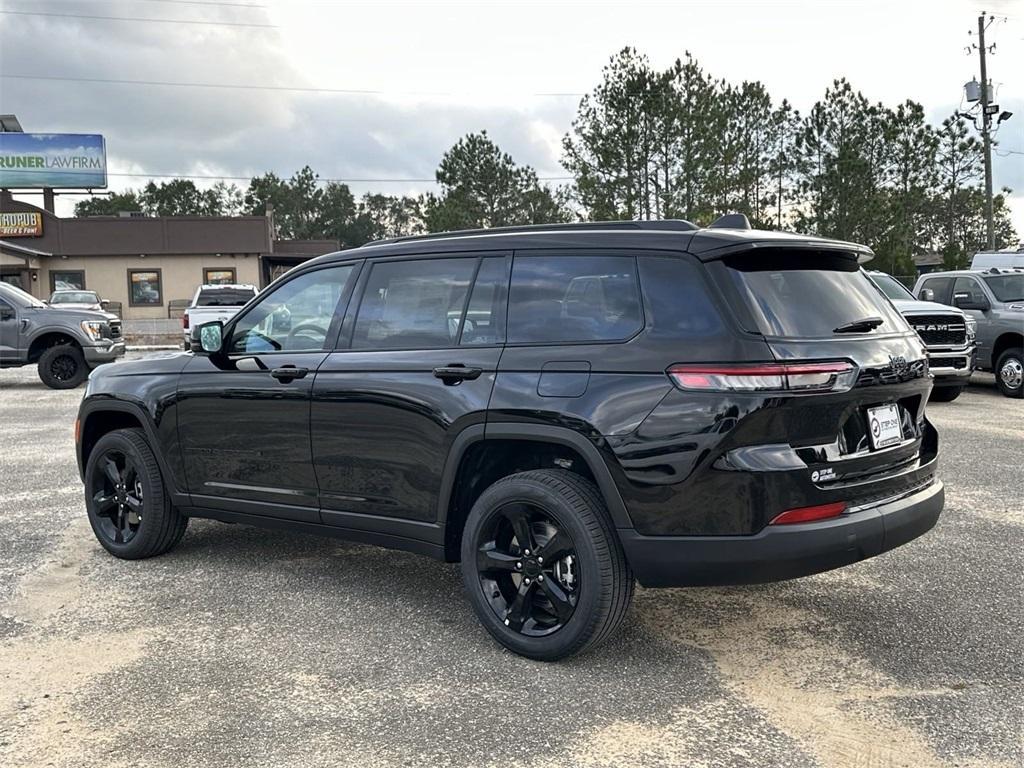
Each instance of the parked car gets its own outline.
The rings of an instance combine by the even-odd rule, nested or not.
[[[953,401],[964,391],[975,367],[975,351],[976,321],[961,310],[934,302],[919,301],[900,281],[888,274],[878,271],[869,271],[868,276],[891,301],[921,338],[927,349],[930,370],[935,380],[930,400],[945,402]]]
[[[258,293],[255,286],[246,284],[206,284],[198,288],[189,306],[182,315],[182,321],[184,337],[184,347],[187,351],[190,347],[191,330],[204,323],[216,320],[227,322],[243,306]]]
[[[922,300],[933,301],[960,308],[977,322],[977,364],[980,369],[993,372],[998,386],[1003,395],[1020,399],[1024,394],[1024,270],[992,268],[984,271],[966,270],[927,273],[918,278],[913,293]]]
[[[124,363],[93,375],[78,414],[77,453],[90,523],[101,544],[117,558],[138,559],[166,553],[180,540],[191,516],[334,536],[459,561],[468,599],[486,630],[503,646],[533,659],[554,660],[585,650],[607,638],[626,616],[635,580],[649,587],[767,582],[821,572],[880,554],[929,531],[939,517],[945,493],[936,473],[939,438],[924,413],[932,382],[922,341],[858,266],[873,254],[864,246],[785,233],[751,231],[733,217],[706,229],[676,221],[548,225],[395,239],[316,258],[290,271],[230,320],[199,325],[191,353]],[[402,573],[381,573],[381,589]]]
[[[54,307],[65,309],[81,309],[102,312],[110,302],[101,299],[96,292],[76,289],[59,289],[52,293],[47,303]]]
[[[120,320],[112,314],[85,310],[57,308],[50,306],[20,289],[0,282],[0,367],[7,368],[36,364],[40,379],[50,388],[63,389],[76,387],[86,379],[90,370],[103,363],[111,362],[125,353]]]
[[[972,259],[971,269],[976,270],[996,268],[1024,268],[1024,246],[1016,251],[992,251],[976,253]]]

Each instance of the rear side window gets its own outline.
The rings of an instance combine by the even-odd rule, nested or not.
[[[351,347],[357,349],[410,349],[448,347],[457,345],[469,287],[478,263],[474,257],[374,263],[358,311]]]
[[[639,268],[647,315],[647,334],[649,338],[681,339],[714,336],[723,331],[723,321],[718,308],[710,297],[708,287],[700,273],[700,267],[680,257],[640,257]]]
[[[463,325],[460,344],[465,345],[489,345],[503,342],[505,338],[505,300],[507,293],[509,276],[508,271],[509,260],[504,257],[489,257],[482,260],[473,289]]]
[[[797,338],[817,338],[834,336],[842,326],[871,318],[881,318],[882,323],[866,333],[888,333],[907,330],[907,326],[898,313],[851,258],[818,253],[796,253],[775,255],[753,254],[726,260],[726,266],[741,295],[745,296],[761,333],[770,336]]]
[[[926,288],[932,290],[934,294],[934,301],[945,304],[951,304],[951,298],[952,278],[948,277],[927,278],[922,284],[921,288],[918,293],[918,298],[923,300],[923,292]]]
[[[630,256],[573,256],[517,255],[514,261],[509,301],[508,342],[513,343],[547,343],[617,341],[627,339],[641,329],[643,322],[634,258]]]

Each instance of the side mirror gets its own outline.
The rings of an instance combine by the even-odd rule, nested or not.
[[[110,301],[105,299],[101,299],[100,302],[101,307],[102,307],[106,308],[110,303]]]
[[[924,301],[935,301],[935,297],[934,290],[929,288],[923,288],[920,293],[919,298]]]
[[[192,352],[209,355],[217,354],[222,351],[223,341],[223,323],[219,321],[212,321],[198,326],[193,332],[190,339],[190,347]]]
[[[953,305],[961,309],[986,311],[991,307],[988,300],[983,297],[980,299],[973,299],[970,294],[965,292],[956,292],[953,297]]]

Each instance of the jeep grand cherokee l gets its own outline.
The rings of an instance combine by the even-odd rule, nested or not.
[[[129,362],[93,373],[80,410],[75,439],[89,519],[100,544],[119,558],[136,559],[165,553],[181,539],[190,516],[336,536],[461,562],[466,596],[487,631],[509,650],[551,661],[587,649],[610,635],[627,613],[635,579],[645,586],[740,584],[793,578],[853,563],[901,545],[933,527],[943,506],[943,486],[936,476],[937,434],[924,415],[932,383],[922,342],[858,266],[872,254],[860,245],[784,234],[667,221],[554,225],[398,239],[319,257],[284,275],[230,321],[198,327],[193,352]],[[279,323],[293,305],[303,307],[301,322]]]

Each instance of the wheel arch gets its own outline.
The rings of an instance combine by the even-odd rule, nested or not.
[[[80,349],[82,345],[73,335],[64,330],[50,329],[38,333],[32,339],[29,345],[27,356],[27,363],[36,363],[46,349],[63,344],[69,344]]]
[[[1007,331],[998,336],[993,345],[992,360],[991,359],[992,370],[995,371],[999,358],[1007,349],[1024,347],[1024,334],[1012,331]]]
[[[177,494],[173,481],[174,475],[170,472],[160,448],[155,426],[147,412],[140,406],[132,403],[116,400],[105,400],[97,402],[83,402],[79,415],[77,450],[80,476],[84,478],[85,468],[91,452],[97,443],[104,435],[117,429],[136,428],[142,429],[159,465],[165,486],[170,493]]]
[[[445,559],[452,563],[459,560],[462,531],[472,504],[487,487],[500,478],[516,472],[562,465],[594,482],[608,507],[617,528],[631,528],[632,524],[612,474],[598,447],[587,437],[571,429],[556,426],[513,423],[489,423],[467,427],[453,441],[442,475],[437,518],[444,528]],[[568,461],[570,465],[556,464],[556,460]]]

